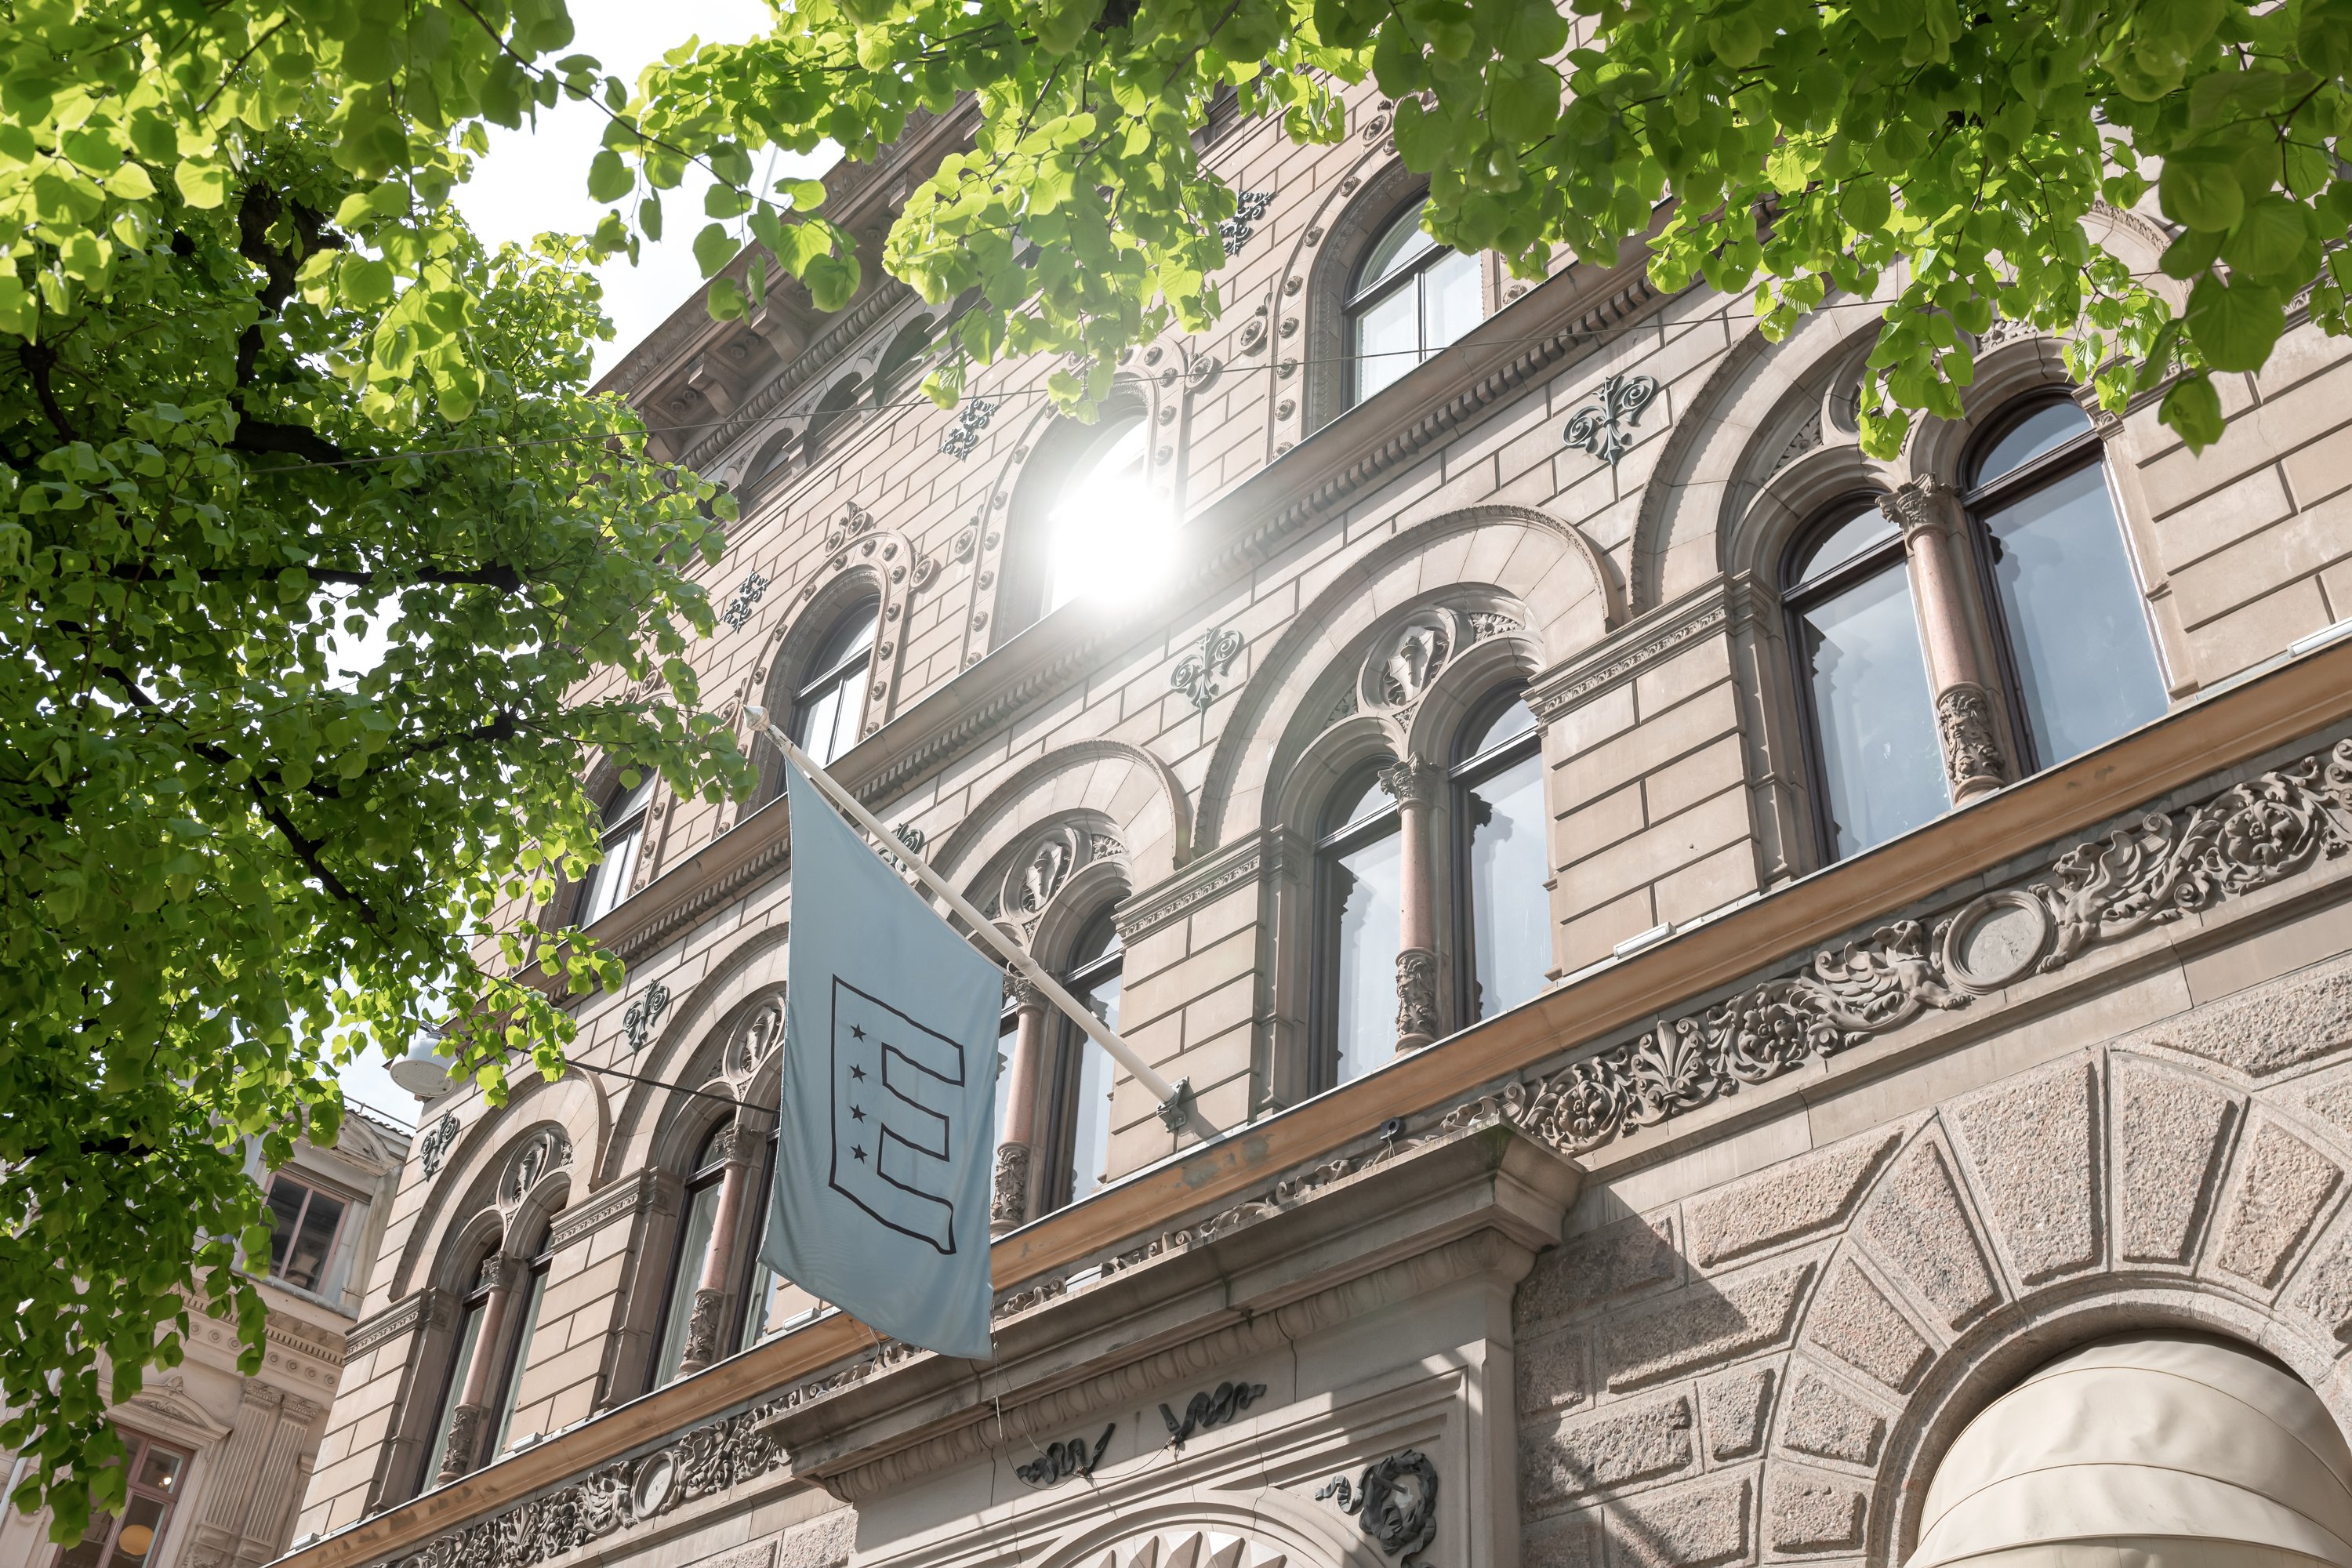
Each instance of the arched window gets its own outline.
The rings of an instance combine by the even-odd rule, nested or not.
[[[447,1461],[452,1436],[458,1426],[457,1413],[469,1386],[477,1384],[475,1363],[482,1352],[481,1338],[492,1298],[500,1279],[501,1257],[494,1243],[478,1261],[474,1281],[460,1305],[458,1322],[444,1387],[432,1429],[435,1437],[423,1469],[420,1491],[437,1484]],[[468,1467],[461,1463],[456,1473]]]
[[[1102,1186],[1108,1160],[1111,1123],[1112,1064],[1107,1053],[1065,1019],[1053,1122],[1058,1170],[1053,1206],[1077,1202]],[[1108,910],[1085,930],[1073,948],[1063,983],[1071,994],[1112,1029],[1118,1027],[1124,945]]]
[[[754,1216],[744,1242],[751,1260],[739,1349],[749,1349],[768,1333],[782,1326],[785,1315],[779,1311],[779,1292],[788,1284],[761,1259],[772,1198],[776,1158],[780,1131],[776,1117],[771,1113],[762,1163],[748,1211]]]
[[[724,1123],[702,1139],[687,1182],[668,1293],[665,1302],[650,1386],[657,1388],[676,1379],[681,1371],[696,1297],[709,1260],[725,1172]]]
[[[1477,263],[1471,256],[1438,246],[1421,227],[1425,198],[1407,207],[1367,250],[1348,292],[1344,308],[1349,378],[1346,400],[1350,405],[1367,399],[1477,325],[1483,315],[1483,290]]]
[[[2168,699],[2140,591],[2106,481],[2101,445],[2086,415],[2071,400],[2061,398],[2032,405],[1996,426],[1966,468],[1965,503],[1996,613],[2021,748],[2020,774],[2061,763],[2164,714]]]
[[[604,809],[603,859],[587,870],[579,898],[577,924],[588,926],[618,906],[626,897],[636,870],[656,775],[646,770],[635,786],[617,785]]]
[[[1368,766],[1350,777],[1327,805],[1317,852],[1315,1005],[1318,1089],[1349,1081],[1392,1057],[1398,1041],[1396,966],[1401,948],[1404,861],[1398,805],[1380,785],[1378,766]]]
[[[528,1366],[552,1258],[544,1227],[530,1260],[520,1265],[521,1276],[513,1288],[516,1294],[507,1311],[512,1326],[504,1347],[489,1444],[477,1463],[490,1464],[508,1450],[524,1375]]]
[[[1494,699],[1463,731],[1453,775],[1458,876],[1456,947],[1464,1025],[1507,1010],[1539,993],[1552,963],[1542,766],[1538,721],[1516,688]]]
[[[1160,546],[1167,523],[1146,485],[1150,426],[1139,412],[1118,419],[1106,419],[1078,458],[1051,511],[1040,615],[1049,614],[1078,596],[1118,584],[1139,568],[1139,555]]]
[[[919,365],[930,345],[937,324],[936,318],[924,314],[898,331],[878,359],[873,379],[877,405],[895,401],[898,394],[913,384],[909,373]]]
[[[793,695],[793,731],[795,741],[821,766],[829,763],[856,742],[865,709],[864,693],[878,623],[879,600],[868,599],[844,614],[817,649]]]
[[[862,390],[862,382],[856,374],[843,377],[824,393],[814,407],[802,442],[802,448],[810,463],[814,463],[821,457],[829,439],[852,418]]]
[[[1924,824],[1949,808],[1950,801],[1900,530],[1866,497],[1836,507],[1810,531],[1789,558],[1783,589],[1812,743],[1815,804],[1827,858],[1843,858]]]

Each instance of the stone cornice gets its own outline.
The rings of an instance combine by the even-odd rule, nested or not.
[[[624,1179],[560,1215],[549,1233],[549,1250],[561,1250],[644,1207],[657,1207],[658,1172],[648,1169]]]
[[[394,1303],[372,1318],[354,1326],[345,1337],[345,1356],[354,1359],[403,1334],[407,1333],[430,1318],[439,1298],[447,1294],[429,1285]]]
[[[1578,657],[1531,683],[1526,698],[1533,712],[1548,723],[1639,675],[1643,668],[1703,637],[1727,630],[1735,620],[1735,584],[1720,581],[1696,594],[1659,608],[1622,627]]]
[[[1117,921],[1122,939],[1130,942],[1164,922],[1283,867],[1285,857],[1297,848],[1286,830],[1275,829],[1248,834],[1196,860],[1160,883],[1130,898],[1118,913]]]
[[[780,408],[793,395],[825,372],[876,323],[916,295],[905,285],[886,276],[859,301],[848,307],[817,339],[722,420],[687,447],[679,462],[692,469],[722,453],[738,437]]]

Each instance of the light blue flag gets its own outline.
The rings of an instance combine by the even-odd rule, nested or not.
[[[1003,975],[877,858],[806,777],[787,762],[793,889],[779,1141],[771,1217],[760,1256],[771,1268],[883,1333],[945,1354],[983,1360],[991,1356],[989,1202],[993,1136],[992,1105]]]

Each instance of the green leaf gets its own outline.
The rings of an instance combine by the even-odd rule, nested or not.
[[[2158,421],[2179,435],[2192,452],[2200,451],[2219,439],[2226,428],[2218,394],[2208,375],[2201,374],[2180,378],[2168,389],[2158,408]]]
[[[2235,226],[2243,216],[2246,202],[2238,179],[2235,153],[2219,147],[2198,147],[2179,150],[2168,159],[2158,181],[2159,201],[2167,216],[2189,228],[2201,231],[2226,231]]]
[[[2281,289],[2293,289],[2309,279],[2317,265],[2319,247],[2308,226],[2306,211],[2302,205],[2282,195],[2269,195],[2257,199],[2247,210],[2221,248],[2221,257],[2234,271]]]
[[[229,172],[223,165],[210,160],[185,159],[179,163],[174,172],[175,184],[182,196],[190,205],[202,209],[216,208],[224,205],[227,196]]]
[[[2284,311],[2278,292],[2251,281],[2225,282],[2210,274],[2197,280],[2183,319],[2189,335],[2208,365],[2221,371],[2250,372],[2262,367],[2284,327]]]
[[[625,197],[635,186],[635,174],[614,149],[606,148],[598,152],[591,161],[587,183],[590,197],[601,203],[614,203]]]
[[[704,279],[713,277],[734,258],[740,248],[740,241],[725,224],[711,223],[699,231],[692,245],[693,253]]]

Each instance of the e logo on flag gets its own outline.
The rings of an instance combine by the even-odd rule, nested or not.
[[[953,1124],[965,1082],[964,1047],[835,975],[832,1015],[832,1187],[890,1229],[929,1243],[943,1256],[956,1253],[954,1205],[948,1195],[950,1159],[956,1138],[971,1134]]]

